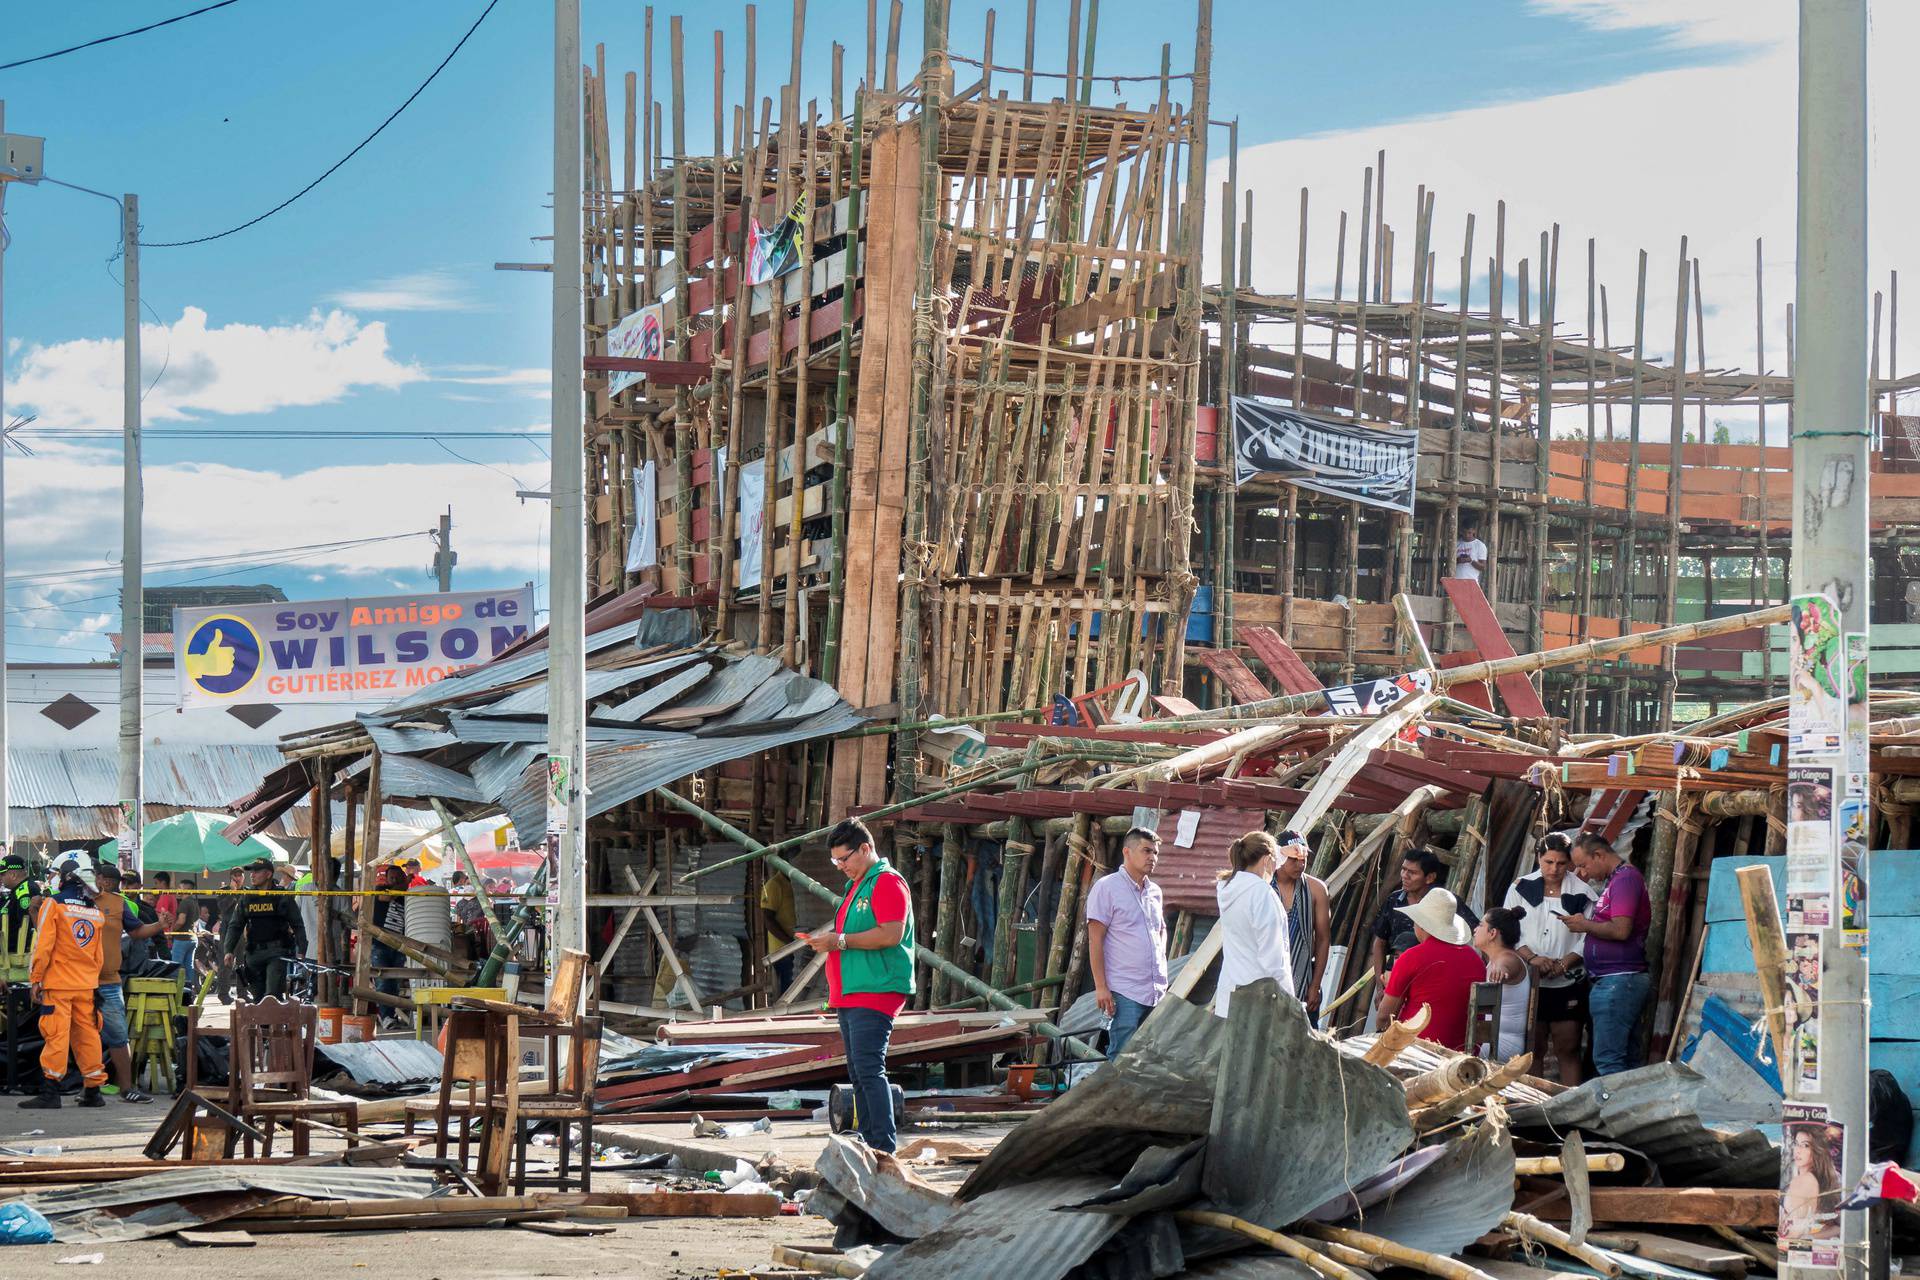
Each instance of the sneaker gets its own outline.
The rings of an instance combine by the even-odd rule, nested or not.
[[[136,1088],[131,1088],[120,1092],[121,1100],[126,1103],[147,1103],[152,1101],[152,1097]]]
[[[18,1106],[23,1109],[59,1109],[61,1105],[61,1097],[57,1087],[53,1085],[43,1085],[41,1091],[35,1095],[19,1102]]]
[[[97,1108],[106,1106],[105,1100],[102,1096],[102,1089],[97,1087],[87,1087],[77,1105],[84,1108]]]

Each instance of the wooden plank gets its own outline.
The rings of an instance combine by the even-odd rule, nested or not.
[[[174,1237],[184,1244],[207,1247],[252,1247],[258,1242],[248,1232],[238,1230],[208,1231],[184,1230],[176,1233]]]
[[[1630,1224],[1722,1225],[1737,1229],[1773,1229],[1778,1223],[1780,1192],[1775,1189],[1671,1188],[1594,1187],[1590,1193],[1596,1222]],[[1562,1197],[1535,1210],[1535,1215],[1553,1221],[1568,1221],[1570,1207]]]
[[[1235,639],[1241,639],[1267,667],[1267,674],[1280,681],[1282,693],[1318,693],[1325,687],[1309,667],[1275,629],[1264,626],[1235,626]]]
[[[1273,697],[1272,693],[1236,654],[1228,650],[1196,648],[1194,652],[1200,665],[1221,679],[1234,701],[1238,703],[1258,702]]]
[[[1489,660],[1515,656],[1515,652],[1478,582],[1470,579],[1444,578],[1442,587],[1460,615],[1476,647]],[[1547,711],[1528,677],[1521,673],[1496,677],[1495,686],[1508,710],[1514,715],[1524,717],[1546,717]]]
[[[1748,1255],[1717,1247],[1643,1231],[1589,1234],[1589,1242],[1606,1249],[1631,1253],[1641,1258],[1702,1273],[1736,1278],[1745,1276],[1748,1269]]]

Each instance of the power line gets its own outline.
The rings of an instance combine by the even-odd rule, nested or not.
[[[267,440],[390,440],[403,441],[447,439],[463,439],[541,442],[547,438],[547,433],[526,431],[484,431],[348,429],[344,430],[269,428],[180,428],[163,430],[142,430],[144,441]],[[123,428],[89,427],[64,429],[50,428],[14,429],[8,436],[57,439],[121,438]]]
[[[246,567],[261,563],[262,556],[280,556],[292,553],[322,554],[331,551],[426,536],[428,531],[421,530],[372,537],[267,549],[257,552],[238,552],[216,556],[187,558],[170,561],[150,562],[143,566],[143,573],[163,572],[220,566]],[[9,588],[122,572],[118,564],[92,567],[72,568],[36,574],[10,576],[5,585]]]
[[[221,239],[252,227],[283,210],[310,192],[352,159],[375,139],[416,100],[458,53],[498,4],[500,0],[489,0],[487,6],[453,48],[428,76],[386,119],[349,152],[292,196],[265,212],[229,229],[204,236],[173,242],[140,242],[143,247],[185,247]]]
[[[0,64],[0,72],[56,58],[148,32],[237,3],[239,0],[218,0],[216,2],[177,16],[119,33],[94,39],[86,42],[40,55],[11,62]]]

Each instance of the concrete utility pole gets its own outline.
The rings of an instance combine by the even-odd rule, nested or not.
[[[452,592],[452,572],[458,558],[451,548],[451,506],[440,517],[436,539],[436,552],[433,566],[436,576],[438,590],[442,593]]]
[[[138,196],[130,193],[123,197],[123,537],[122,646],[120,661],[120,778],[124,825],[121,841],[120,866],[140,871],[143,821],[143,775],[142,771],[144,644],[143,548],[143,481],[142,477],[139,240]]]
[[[548,846],[550,860],[558,858],[548,886],[552,947],[586,950],[585,862],[585,608],[582,275],[582,83],[579,0],[555,0],[552,353],[551,506]]]
[[[1802,0],[1800,7],[1796,317],[1792,455],[1794,477],[1792,594],[1826,593],[1840,606],[1843,634],[1868,632],[1871,577],[1869,566],[1869,453],[1867,197],[1867,0]],[[1857,1184],[1866,1161],[1868,1125],[1867,1084],[1868,1031],[1867,968],[1862,950],[1844,947],[1837,913],[1831,927],[1821,929],[1819,1085],[1797,1099],[1826,1104],[1829,1122],[1845,1126],[1841,1192]],[[1862,1280],[1867,1271],[1867,1213],[1841,1212],[1840,1272],[1850,1280]],[[1835,808],[1840,806],[1847,763],[1830,755],[1797,762],[1832,766]],[[1840,828],[1832,824],[1830,882],[1839,905]]]

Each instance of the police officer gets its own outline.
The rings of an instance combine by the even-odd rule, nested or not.
[[[29,989],[34,923],[40,897],[32,880],[30,862],[24,855],[10,854],[0,859],[0,1023],[4,1023],[4,1041],[7,1055],[5,1074],[7,1089],[38,1088],[38,1072],[30,1071],[28,1061],[18,1053],[17,1044],[21,1022],[32,1008]]]
[[[249,887],[255,891],[239,898],[227,919],[223,941],[225,954],[232,958],[245,938],[244,983],[253,999],[285,996],[288,959],[305,952],[306,931],[293,895],[273,892],[274,867],[270,860],[261,857],[248,866]]]

